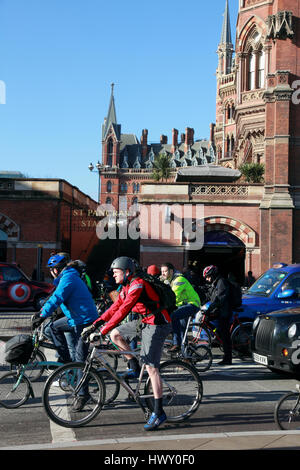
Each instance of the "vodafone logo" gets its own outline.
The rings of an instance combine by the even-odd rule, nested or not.
[[[30,289],[28,285],[22,283],[18,283],[13,285],[9,288],[9,289],[8,293],[10,298],[15,302],[20,303],[24,303],[29,299],[30,295]]]

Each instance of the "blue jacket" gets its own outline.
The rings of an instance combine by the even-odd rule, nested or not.
[[[99,316],[92,296],[87,286],[81,278],[79,272],[75,269],[67,266],[54,281],[56,288],[54,292],[48,300],[43,306],[41,313],[41,318],[47,318],[60,306],[64,314],[67,318],[70,326],[80,325],[94,322]]]

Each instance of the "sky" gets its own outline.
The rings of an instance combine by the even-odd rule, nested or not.
[[[62,178],[97,200],[98,174],[89,172],[88,165],[102,160],[101,130],[104,119],[107,115],[112,82],[114,86],[117,120],[122,133],[133,133],[140,139],[143,129],[148,129],[148,142],[158,142],[162,134],[167,135],[170,143],[172,136],[172,128],[178,129],[180,136],[188,126],[195,130],[195,139],[209,138],[209,125],[215,120],[217,49],[221,36],[225,0],[153,0],[146,2],[135,0],[0,0],[0,171],[19,171],[31,178]],[[233,41],[238,10],[238,0],[229,0]]]

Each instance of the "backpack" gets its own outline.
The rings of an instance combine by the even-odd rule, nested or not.
[[[242,306],[242,291],[241,287],[238,283],[228,280],[230,288],[231,306],[234,309],[236,309]]]
[[[143,293],[141,298],[141,302],[148,308],[153,310],[152,313],[158,317],[159,324],[166,323],[159,317],[162,317],[161,310],[166,309],[171,316],[172,312],[177,309],[176,304],[176,296],[172,289],[170,285],[165,283],[161,281],[156,277],[146,273],[142,272],[138,272],[137,276],[141,278],[145,281],[151,286],[158,296],[159,300],[160,307],[157,311],[156,303],[150,299]]]
[[[32,339],[31,335],[24,334],[20,334],[11,338],[10,340],[6,342],[5,347],[5,362],[12,364],[26,364],[29,360],[34,348]]]

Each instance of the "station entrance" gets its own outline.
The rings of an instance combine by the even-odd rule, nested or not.
[[[244,243],[232,233],[220,230],[210,231],[204,233],[204,244],[202,249],[197,251],[187,251],[187,263],[201,278],[204,267],[211,265],[216,265],[219,269],[223,276],[227,277],[229,273],[233,274],[238,282],[243,286],[245,273],[245,268],[246,248]]]

